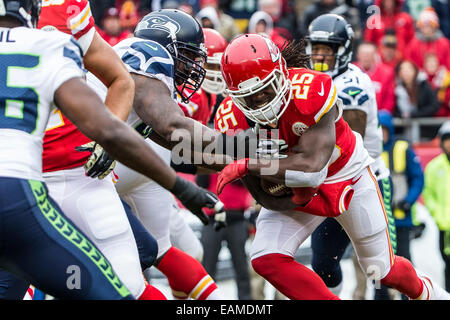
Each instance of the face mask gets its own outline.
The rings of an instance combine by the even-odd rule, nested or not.
[[[255,117],[256,118],[259,120],[264,121],[271,120],[275,120],[282,107],[283,103],[284,102],[280,101],[275,105],[274,105],[270,108],[268,108],[259,114],[256,114]]]

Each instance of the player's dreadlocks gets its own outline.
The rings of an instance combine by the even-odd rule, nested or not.
[[[300,41],[295,40],[287,41],[284,43],[281,49],[281,53],[287,64],[288,68],[292,67],[297,68],[310,68],[310,56],[305,53],[305,42],[302,38]]]

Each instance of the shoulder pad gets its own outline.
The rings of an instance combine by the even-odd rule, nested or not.
[[[151,75],[162,74],[165,76],[173,78],[174,73],[174,64],[172,58],[165,48],[164,48],[159,44],[153,41],[147,40],[139,40],[131,43],[121,58],[124,63],[136,71],[140,73]]]
[[[369,96],[367,92],[362,87],[358,86],[350,85],[339,91],[339,98],[343,101],[344,107],[347,106],[355,106],[362,105],[367,101],[369,100]]]
[[[330,110],[335,103],[337,98],[336,92],[336,88],[331,77],[324,73],[306,69],[289,69],[289,74],[292,84],[292,99],[299,112],[304,115],[314,117],[314,122],[318,122],[323,115]]]

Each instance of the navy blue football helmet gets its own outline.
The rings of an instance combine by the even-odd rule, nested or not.
[[[307,43],[306,50],[306,54],[311,54],[313,44],[324,44],[330,46],[333,50],[336,60],[334,69],[329,71],[332,77],[334,77],[342,73],[347,69],[348,65],[351,61],[354,32],[350,24],[341,16],[334,14],[324,14],[313,20],[309,26],[308,30],[308,34],[305,38]]]
[[[175,67],[174,81],[177,92],[185,102],[200,88],[205,76],[206,72],[203,66],[207,58],[203,32],[201,26],[193,17],[182,11],[174,9],[163,9],[147,14],[138,24],[134,33],[136,37],[155,41],[165,47],[174,59]]]
[[[0,16],[10,16],[18,19],[26,26],[30,28],[35,28],[37,24],[39,18],[41,7],[41,0],[0,0]]]

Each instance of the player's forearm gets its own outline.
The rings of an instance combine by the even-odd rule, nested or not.
[[[316,187],[323,183],[327,174],[327,166],[328,160],[322,157],[307,157],[303,154],[296,154],[284,159],[266,161],[268,160],[253,160],[249,162],[249,174],[260,177],[273,182],[282,184],[291,187]]]
[[[114,158],[128,167],[145,175],[152,178],[156,182],[167,190],[171,190],[175,184],[176,176],[176,172],[165,163],[158,155],[155,151],[153,151],[137,132],[116,118],[109,127],[109,133],[96,141]]]
[[[207,166],[225,163],[223,154],[233,155],[244,143],[235,137],[225,135],[217,131],[213,130],[190,118],[185,116],[178,104],[174,101],[166,85],[158,80],[149,78],[135,74],[131,74],[135,82],[136,90],[133,107],[139,117],[156,132],[163,141],[165,141],[164,146],[170,149],[181,148],[190,154],[183,159],[191,158],[193,164]]]
[[[120,120],[126,121],[131,111],[134,94],[134,82],[128,77],[118,77],[112,82],[108,88],[108,92],[105,101],[106,105],[112,113],[116,115]]]
[[[175,184],[176,174],[148,145],[138,133],[106,109],[104,105],[96,93],[91,89],[79,78],[72,78],[62,84],[55,93],[54,100],[61,110],[80,130],[85,135],[98,143],[114,158],[121,162],[125,165],[149,177],[166,189],[171,190]],[[81,99],[73,99],[74,96]]]
[[[83,59],[86,68],[100,80],[108,89],[105,103],[111,112],[124,121],[128,118],[129,113],[131,112],[133,99],[135,91],[135,87],[134,82],[122,61],[109,44],[96,32],[93,40],[86,54]]]
[[[203,125],[199,122],[185,116],[180,109],[167,112],[170,108],[165,109],[164,105],[159,108],[147,108],[135,100],[134,108],[141,119],[147,124],[151,126],[154,132],[150,137],[154,141],[162,146],[171,150],[176,154],[172,155],[182,157],[184,162],[189,164],[200,165],[205,168],[216,171],[220,171],[225,165],[233,160],[231,157],[224,156],[227,152],[224,147],[228,145],[228,152],[232,153],[234,146],[238,144],[233,136],[227,136],[217,131],[211,129]]]
[[[364,139],[365,135],[367,118],[367,114],[360,110],[344,110],[343,113],[343,117],[344,119],[349,125],[352,130],[358,132]]]

